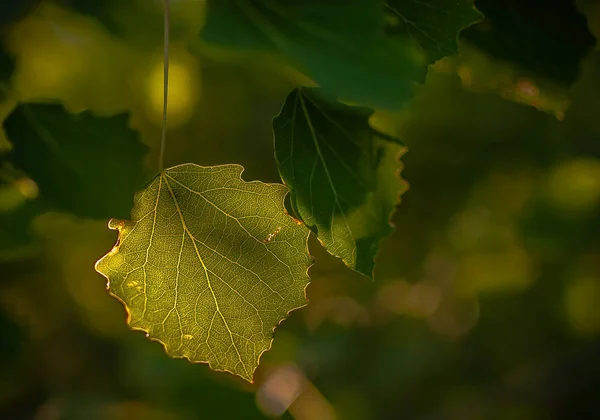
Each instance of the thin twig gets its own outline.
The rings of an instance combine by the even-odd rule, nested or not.
[[[164,0],[164,87],[163,108],[162,131],[159,160],[159,173],[162,173],[164,169],[164,160],[167,125],[167,109],[168,95],[169,73],[169,0]]]
[[[400,145],[406,147],[406,144],[396,137],[383,132],[378,130],[371,127],[371,131],[378,137],[386,141]]]

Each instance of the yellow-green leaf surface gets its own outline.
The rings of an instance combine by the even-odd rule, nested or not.
[[[109,291],[127,306],[129,314],[128,323],[132,329],[145,331],[151,339],[160,341],[170,356],[186,358],[193,362],[207,362],[213,370],[228,371],[251,382],[262,353],[270,348],[274,329],[293,309],[306,305],[305,288],[309,281],[307,270],[311,263],[307,247],[308,230],[285,213],[283,201],[288,189],[284,185],[246,182],[241,179],[242,167],[238,165],[208,167],[186,164],[168,169],[154,179],[147,188],[136,195],[131,221],[110,220],[110,227],[119,231],[118,244],[96,264],[96,270],[107,278]]]

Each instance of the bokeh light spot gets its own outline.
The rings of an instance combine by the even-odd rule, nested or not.
[[[436,311],[442,300],[442,291],[440,286],[434,282],[430,281],[422,281],[415,284],[411,287],[406,296],[405,306],[406,314],[418,318],[427,317]]]
[[[190,57],[183,57],[173,56],[170,60],[169,79],[168,107],[167,111],[168,123],[170,127],[180,126],[186,123],[192,116],[198,97],[199,80],[198,79],[198,70]],[[147,77],[147,114],[151,121],[156,125],[160,125],[162,121],[164,90],[164,67],[162,59],[153,65]]]
[[[479,304],[476,294],[469,296],[454,297],[444,300],[437,310],[428,318],[428,322],[432,330],[441,335],[456,339],[464,335],[475,326],[479,317]]]
[[[281,416],[297,398],[302,391],[305,385],[305,379],[303,374],[297,366],[293,365],[284,365],[273,372],[260,387],[256,393],[256,401],[259,408],[264,414],[271,416]]]
[[[15,184],[16,184],[17,188],[21,194],[23,196],[28,199],[35,199],[39,194],[39,188],[37,184],[33,180],[29,178],[22,178],[17,180]]]
[[[568,319],[571,327],[574,331],[583,335],[591,335],[600,333],[600,311],[597,309],[600,302],[600,279],[592,277],[583,277],[574,280],[569,284],[565,299],[565,307]]]
[[[397,280],[389,283],[380,288],[377,297],[379,305],[388,311],[399,315],[404,313],[406,309],[406,298],[411,287],[410,284],[403,280]]]
[[[600,201],[600,160],[592,157],[569,159],[553,169],[549,177],[547,187],[548,198],[551,205],[560,211],[577,214],[592,210],[597,206]]]

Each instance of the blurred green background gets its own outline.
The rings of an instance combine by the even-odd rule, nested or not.
[[[373,283],[350,271],[311,240],[311,251],[316,259],[307,293],[311,304],[294,312],[277,330],[272,350],[264,354],[252,385],[224,373],[213,373],[205,366],[167,358],[160,345],[126,328],[124,308],[105,291],[105,279],[94,271],[94,262],[111,249],[117,235],[102,222],[92,222],[57,213],[44,214],[33,221],[34,242],[25,247],[3,243],[0,261],[0,419],[248,419],[280,416],[299,419],[600,419],[600,54],[591,35],[600,36],[600,2],[585,0],[577,3],[587,17],[590,34],[572,5],[568,16],[555,13],[521,14],[517,20],[548,44],[546,56],[534,60],[500,36],[497,49],[485,47],[495,29],[510,27],[509,7],[520,2],[496,0],[476,3],[491,17],[466,33],[462,42],[462,56],[438,61],[408,108],[399,112],[377,111],[371,124],[399,136],[409,146],[403,175],[411,185],[393,219],[398,229],[382,246]],[[40,3],[3,32],[3,46],[14,58],[16,69],[0,109],[0,120],[7,116],[18,100],[59,99],[74,111],[89,109],[100,115],[131,111],[131,123],[151,150],[147,166],[156,169],[162,105],[162,2],[146,0],[64,1]],[[201,0],[173,0],[167,165],[242,163],[246,180],[280,181],[273,156],[271,121],[299,76],[274,59],[237,56],[194,43],[205,13]],[[25,178],[0,187],[0,212],[17,209],[36,195],[36,186]],[[583,26],[556,25],[557,15]],[[545,58],[565,71],[542,66]],[[0,148],[11,148],[2,133]]]

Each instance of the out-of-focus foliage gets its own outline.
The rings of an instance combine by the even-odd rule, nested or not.
[[[9,31],[13,24],[29,12],[36,0],[6,0],[0,7],[0,36],[4,37],[7,31]],[[0,44],[0,100],[4,100],[5,98],[8,87],[8,83],[14,69],[14,63],[12,57],[5,51],[1,41]]]
[[[464,29],[483,19],[483,15],[474,7],[473,0],[428,0],[424,1],[416,0],[386,0],[385,4],[389,13],[389,24],[387,30],[392,37],[407,38],[416,44],[424,53],[428,62],[432,63],[446,56],[458,54],[458,34]]]
[[[0,98],[4,98],[5,95],[8,88],[8,82],[11,76],[14,69],[14,64],[12,58],[4,51],[0,49]]]
[[[245,52],[250,51],[278,54],[316,83],[332,97],[377,106],[396,107],[405,103],[408,99],[413,81],[421,74],[420,57],[407,43],[395,43],[386,37],[384,31],[385,16],[383,2],[379,0],[355,0],[351,2],[336,0],[325,2],[318,0],[307,0],[300,2],[292,2],[285,0],[208,0],[207,5],[208,13],[206,23],[202,31],[202,37],[205,42],[224,48],[234,48]]]
[[[476,0],[476,6],[486,17],[483,21],[464,32],[465,39],[484,50],[490,55],[498,59],[518,64],[523,71],[523,76],[533,76],[541,77],[566,85],[573,83],[577,77],[580,63],[594,45],[594,39],[587,26],[585,16],[577,12],[575,0],[548,1],[544,0]]]
[[[0,28],[3,32],[8,27],[25,16],[35,7],[39,0],[4,0],[0,9]]]
[[[17,249],[30,244],[32,237],[30,226],[32,219],[50,210],[45,202],[38,199],[39,193],[39,189],[36,183],[22,173],[11,168],[7,163],[0,160],[0,169],[2,172],[2,180],[0,180],[0,222],[2,226],[0,233],[0,250],[4,251],[8,251],[12,249]]]
[[[283,180],[290,190],[290,203],[293,214],[310,228],[329,252],[342,259],[347,266],[371,278],[375,266],[374,259],[379,249],[379,243],[392,232],[389,219],[399,200],[400,194],[406,190],[406,184],[399,176],[399,158],[405,150],[394,138],[383,138],[369,126],[369,118],[373,113],[372,109],[348,106],[325,99],[319,91],[301,88],[294,91],[289,95],[281,112],[274,120],[275,153],[279,171]]]
[[[576,0],[576,4],[583,15],[587,18],[588,28],[593,35],[596,39],[596,40],[600,38],[600,18],[599,20],[600,12],[600,4],[595,0]]]
[[[309,281],[307,270],[311,263],[307,246],[308,233],[306,228],[284,213],[283,201],[288,190],[282,185],[246,182],[241,179],[243,168],[237,164],[208,167],[186,164],[165,170],[137,195],[131,221],[111,220],[109,227],[119,231],[118,245],[97,263],[96,269],[108,279],[109,290],[126,305],[129,325],[163,344],[170,355],[208,364],[215,370],[231,372],[251,382],[262,353],[271,347],[273,330],[293,309],[306,305],[305,289]]]
[[[393,219],[398,229],[382,246],[373,283],[367,281],[311,243],[316,260],[307,292],[310,304],[292,314],[277,330],[273,348],[263,356],[253,384],[166,356],[160,346],[125,328],[123,306],[106,295],[104,279],[92,270],[96,259],[114,244],[115,236],[103,222],[84,221],[63,214],[49,213],[33,220],[34,245],[21,250],[2,251],[0,259],[0,314],[2,365],[0,379],[0,419],[130,419],[263,418],[283,413],[284,418],[365,420],[385,418],[498,419],[582,419],[599,417],[598,392],[600,385],[598,298],[600,247],[600,213],[596,175],[600,157],[600,56],[596,48],[570,67],[581,70],[571,88],[562,87],[548,96],[537,75],[527,76],[540,90],[526,89],[543,110],[551,108],[547,101],[566,97],[562,121],[535,108],[503,99],[495,87],[494,75],[501,74],[504,88],[518,91],[519,66],[483,66],[491,58],[461,40],[469,49],[458,66],[445,66],[446,59],[436,64],[411,106],[401,113],[376,112],[370,124],[396,134],[409,145],[403,173],[411,185]],[[132,124],[151,148],[150,165],[155,165],[160,121],[155,113],[156,68],[161,62],[161,29],[152,16],[160,16],[160,3],[143,1],[139,12],[120,16],[130,27],[147,28],[148,37],[113,37],[94,20],[46,5],[13,27],[2,41],[16,62],[9,100],[0,105],[1,119],[13,110],[16,100],[56,99],[106,115],[131,110]],[[235,162],[244,165],[247,179],[280,182],[272,148],[271,117],[276,114],[292,86],[275,63],[250,59],[224,60],[205,53],[196,58],[185,51],[185,41],[198,36],[186,19],[198,15],[199,1],[172,1],[176,24],[191,31],[175,38],[172,57],[186,72],[171,93],[172,102],[187,100],[191,109],[173,108],[177,124],[169,133],[168,164],[191,162],[207,165]],[[17,174],[0,185],[0,214],[20,203],[31,203],[32,184]],[[600,20],[592,1],[585,10],[592,33],[599,34]],[[531,14],[546,20],[544,5]],[[587,52],[587,41],[573,44]],[[495,38],[500,43],[510,30]]]
[[[40,198],[49,209],[67,212],[79,217],[97,219],[107,219],[111,217],[129,218],[133,200],[133,194],[145,185],[147,178],[142,164],[148,148],[141,143],[137,133],[128,128],[128,115],[124,114],[107,117],[96,117],[87,112],[72,115],[60,104],[25,103],[19,104],[5,120],[3,126],[6,136],[14,146],[4,159],[18,169],[29,175],[39,189]]]

